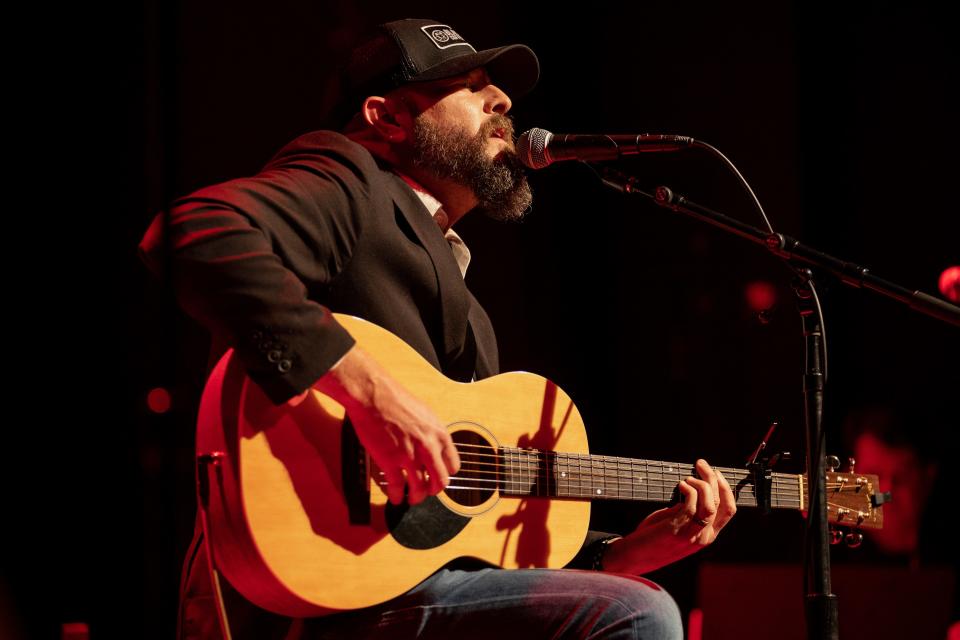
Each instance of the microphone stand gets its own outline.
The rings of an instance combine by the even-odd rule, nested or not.
[[[831,583],[826,488],[826,435],[822,419],[827,358],[824,320],[811,269],[807,265],[827,270],[849,286],[869,289],[905,304],[915,310],[960,327],[960,308],[918,291],[912,291],[875,276],[866,268],[834,257],[807,246],[786,235],[762,230],[693,202],[665,186],[657,187],[653,195],[637,188],[637,179],[603,166],[599,171],[602,183],[618,192],[642,195],[660,206],[686,215],[761,245],[788,263],[798,275],[794,287],[805,336],[804,406],[807,452],[806,465],[807,469],[808,513],[804,542],[806,605],[805,609],[807,636],[810,640],[838,640],[838,598],[832,591]]]

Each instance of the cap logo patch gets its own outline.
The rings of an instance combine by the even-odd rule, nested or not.
[[[429,25],[421,27],[421,29],[434,45],[441,50],[456,46],[466,46],[473,50],[473,47],[467,42],[454,30],[447,25]]]

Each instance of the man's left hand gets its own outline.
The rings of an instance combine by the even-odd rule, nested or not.
[[[656,511],[643,520],[633,533],[610,544],[605,552],[603,562],[604,570],[621,573],[642,574],[659,568],[683,558],[712,543],[720,531],[730,520],[736,512],[736,500],[728,482],[719,471],[714,471],[705,460],[699,459],[695,465],[699,478],[689,477],[679,483],[678,488],[683,497],[683,501],[671,507]]]

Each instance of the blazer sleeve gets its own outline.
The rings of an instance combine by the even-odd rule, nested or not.
[[[320,132],[300,138],[281,151],[258,175],[205,188],[174,202],[170,210],[157,214],[139,246],[140,257],[158,278],[168,281],[180,306],[213,333],[218,340],[234,348],[250,376],[274,403],[280,404],[307,389],[350,349],[355,341],[315,299],[345,265],[362,230],[363,210],[371,204],[369,177],[378,169],[367,152],[340,135]]]
[[[585,570],[598,569],[602,562],[602,554],[605,544],[610,541],[622,537],[621,535],[599,531],[589,530],[585,540],[578,554],[564,567],[570,569],[580,569]]]

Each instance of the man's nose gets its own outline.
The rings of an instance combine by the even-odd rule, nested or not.
[[[507,113],[512,108],[512,102],[507,94],[493,83],[486,85],[485,90],[487,94],[485,102],[484,108],[487,113],[496,113],[502,115]]]

